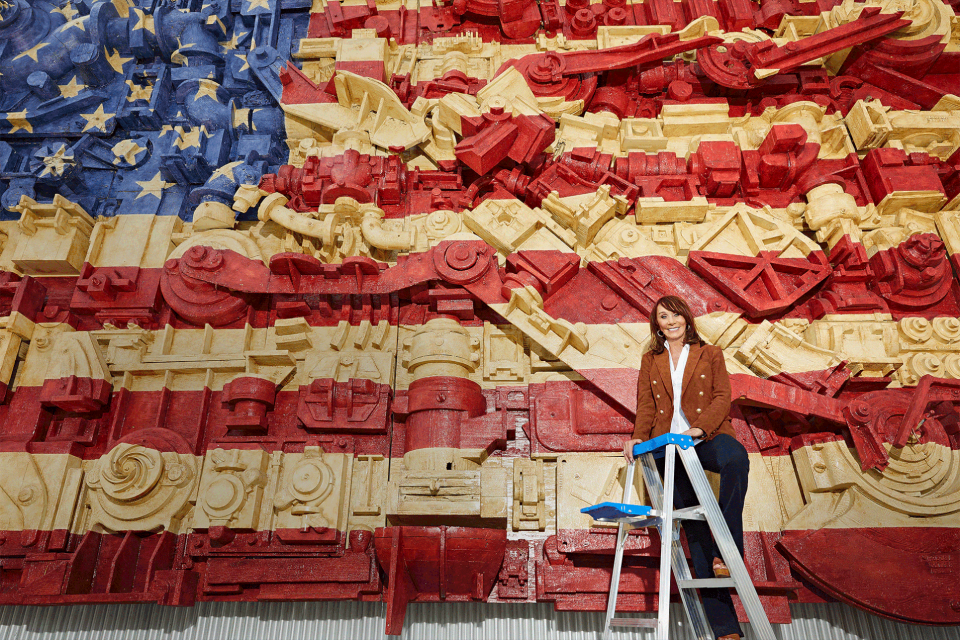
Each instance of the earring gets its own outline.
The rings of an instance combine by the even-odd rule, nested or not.
[[[660,338],[664,338],[665,337],[662,331],[663,330],[657,330],[657,334]]]

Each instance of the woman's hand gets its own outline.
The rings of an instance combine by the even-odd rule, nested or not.
[[[634,462],[633,451],[633,447],[637,444],[644,441],[641,439],[630,439],[625,442],[623,448],[623,454],[628,464],[632,463]]]
[[[701,438],[706,434],[703,430],[699,428],[692,428],[685,431],[680,435],[690,436],[692,438]]]

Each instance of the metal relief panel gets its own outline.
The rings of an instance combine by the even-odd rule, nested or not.
[[[932,0],[893,14],[880,2],[645,2],[461,1],[450,3],[259,0],[209,3],[0,1],[0,604],[127,603],[128,609],[92,608],[108,628],[116,614],[153,633],[142,603],[177,605],[184,634],[260,635],[270,618],[303,619],[312,635],[443,637],[582,635],[605,604],[613,528],[582,515],[582,506],[624,499],[622,446],[636,428],[638,370],[652,340],[649,318],[662,295],[682,295],[702,337],[723,349],[732,389],[731,425],[751,457],[745,522],[747,563],[770,615],[789,637],[847,637],[836,608],[791,603],[832,598],[937,632],[959,623],[956,573],[960,376],[960,113],[956,3]],[[632,534],[624,606],[649,613],[655,606],[655,549],[648,531]],[[444,630],[437,608],[403,623],[410,603],[447,603],[456,619]],[[863,622],[864,638],[914,632]],[[694,421],[711,399],[683,398]]]

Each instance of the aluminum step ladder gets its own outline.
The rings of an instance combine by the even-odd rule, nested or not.
[[[749,618],[753,635],[760,640],[776,640],[746,567],[734,542],[694,448],[695,442],[690,436],[669,433],[633,446],[634,459],[642,459],[644,480],[652,507],[630,504],[634,478],[635,464],[628,465],[623,503],[606,502],[580,510],[598,521],[619,523],[615,554],[603,635],[604,640],[609,640],[613,627],[645,627],[657,629],[656,640],[668,640],[671,567],[693,634],[700,640],[715,640],[699,598],[695,592],[697,588],[735,588]],[[630,529],[657,526],[661,539],[659,585],[659,609],[657,618],[616,618],[615,613],[624,549]],[[680,520],[705,520],[731,575],[727,578],[693,579],[679,538]],[[699,506],[674,510],[673,501],[676,457],[678,453],[699,501]],[[654,452],[665,448],[665,487],[656,466]]]

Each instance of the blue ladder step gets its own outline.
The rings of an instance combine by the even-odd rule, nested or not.
[[[632,519],[642,517],[650,517],[653,511],[652,507],[646,506],[612,502],[606,502],[583,508],[582,507],[581,512],[589,515],[595,519],[609,520],[628,519]]]

